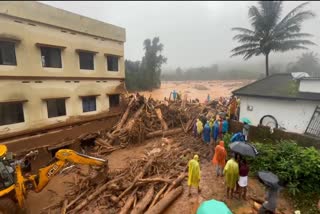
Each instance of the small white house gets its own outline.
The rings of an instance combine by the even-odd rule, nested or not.
[[[320,78],[303,77],[299,79],[293,77],[297,76],[289,73],[285,73],[281,74],[275,74],[247,85],[234,91],[232,93],[240,98],[240,118],[247,118],[256,126],[260,124],[274,128],[284,129],[286,131],[320,137]]]

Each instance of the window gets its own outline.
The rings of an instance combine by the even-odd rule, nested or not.
[[[109,102],[110,108],[115,107],[117,107],[118,106],[120,102],[120,98],[119,94],[115,94],[117,95],[109,95]]]
[[[63,98],[59,98],[61,99],[51,99],[47,100],[47,106],[48,114],[48,118],[57,117],[66,115],[65,99]]]
[[[16,62],[15,48],[15,44],[14,42],[10,42],[0,41],[0,65],[14,65],[18,64]]]
[[[17,123],[24,122],[23,103],[21,102],[17,102],[13,103],[0,103],[0,125],[14,124]]]
[[[113,56],[109,55],[111,56],[107,56],[107,65],[108,71],[118,71],[118,63],[119,57],[117,56]]]
[[[61,68],[62,68],[61,55],[61,49],[57,48],[45,47],[40,47],[41,51],[41,56],[42,66],[44,67]]]
[[[82,101],[83,111],[84,112],[96,111],[96,97],[94,96],[89,96],[85,97],[82,97]]]
[[[80,69],[93,70],[94,70],[94,55],[93,53],[85,52],[79,52]]]

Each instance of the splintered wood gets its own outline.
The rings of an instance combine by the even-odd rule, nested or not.
[[[143,158],[134,160],[130,162],[129,167],[120,170],[108,172],[104,181],[98,184],[90,182],[85,185],[74,185],[74,189],[72,194],[68,194],[58,208],[60,213],[118,213],[122,214],[157,213],[161,213],[182,193],[183,189],[182,184],[187,176],[187,167],[188,161],[196,153],[202,158],[206,158],[209,152],[208,147],[185,134],[191,130],[195,121],[200,115],[215,114],[224,109],[216,103],[211,103],[207,105],[202,105],[198,103],[187,103],[181,106],[181,102],[172,102],[168,105],[151,99],[147,99],[139,95],[137,96],[130,96],[127,101],[128,104],[117,124],[111,130],[94,133],[85,134],[79,137],[80,142],[95,142],[95,146],[88,154],[104,158],[112,152],[118,149],[122,149],[129,145],[141,143],[146,139],[157,137],[163,137],[173,135],[172,141],[166,141],[159,139],[156,144],[157,148],[150,152],[146,152],[147,155]],[[214,104],[214,108],[210,106]]]

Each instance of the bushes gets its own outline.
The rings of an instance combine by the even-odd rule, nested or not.
[[[250,171],[255,174],[260,170],[267,170],[279,175],[280,183],[287,188],[286,189],[290,196],[296,199],[299,198],[299,200],[294,200],[299,204],[299,208],[303,206],[307,209],[308,213],[315,208],[320,192],[320,152],[313,147],[306,148],[298,146],[296,142],[289,140],[283,140],[274,144],[253,143],[256,147],[260,154],[255,158],[250,158]],[[308,202],[309,206],[307,207],[305,202]],[[310,207],[311,205],[315,207]]]
[[[285,141],[281,141],[275,144],[268,144],[254,143],[260,154],[257,158],[250,160],[252,172],[256,172],[259,170],[266,170],[271,171],[279,176],[280,179],[283,184],[288,187],[289,193],[293,196],[300,191],[312,192],[316,190],[320,191],[320,152],[312,147],[308,148],[304,148],[299,146],[294,141],[286,140]]]

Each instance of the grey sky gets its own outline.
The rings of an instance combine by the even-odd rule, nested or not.
[[[244,63],[241,57],[230,58],[230,50],[238,44],[231,39],[235,33],[231,31],[231,27],[250,27],[247,16],[249,6],[256,3],[254,2],[159,2],[135,2],[89,1],[91,2],[82,1],[78,2],[74,1],[44,2],[43,3],[109,23],[123,27],[126,29],[127,40],[125,44],[125,58],[132,60],[140,60],[143,54],[143,49],[142,44],[144,39],[159,36],[161,41],[164,45],[164,54],[168,59],[166,67],[170,68],[183,67],[206,66],[216,63],[223,64],[233,63],[252,64],[263,61],[263,57],[255,57]],[[306,21],[304,26],[303,31],[315,35],[311,40],[320,45],[320,2],[311,2],[307,9],[311,9],[318,15],[314,19]],[[282,54],[272,54],[270,58],[271,64],[277,62],[287,63],[289,61],[294,61],[301,51],[292,51]],[[284,2],[284,9],[283,14],[286,13],[302,2]],[[320,46],[312,46],[310,50],[320,53]]]

